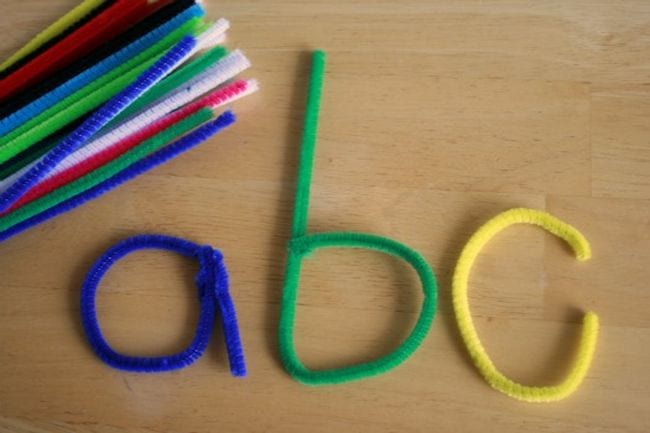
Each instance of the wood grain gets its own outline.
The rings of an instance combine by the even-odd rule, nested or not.
[[[646,432],[650,427],[650,318],[650,121],[650,4],[646,1],[369,1],[207,0],[208,15],[232,20],[229,45],[243,48],[255,65],[248,75],[261,79],[262,92],[235,105],[241,122],[202,147],[92,203],[0,245],[0,430],[10,432],[366,432]],[[296,384],[281,369],[275,340],[310,48],[325,48],[329,56],[310,225],[313,230],[361,230],[390,236],[422,251],[440,278],[440,309],[430,335],[412,359],[390,374],[355,384],[315,389]],[[100,253],[119,239],[140,232],[163,232],[218,246],[227,255],[250,371],[245,381],[229,377],[222,338],[217,332],[207,354],[196,365],[180,372],[158,376],[126,374],[108,369],[89,351],[79,325],[78,296],[84,273]],[[308,366],[326,368],[366,360],[385,353],[399,343],[415,320],[420,296],[412,271],[379,254],[328,250],[306,264],[298,314],[297,349]],[[578,337],[580,312],[591,308],[601,315],[602,330],[593,367],[580,390],[564,402],[542,406],[516,402],[490,389],[472,368],[460,342],[450,307],[450,275],[462,246],[481,222],[514,205],[545,209],[580,228],[592,243],[594,259],[579,265],[558,240],[531,227],[514,227],[496,238],[479,258],[470,283],[472,307],[482,338],[497,365],[514,378],[530,384],[549,384],[563,375]],[[172,255],[145,253],[129,257],[108,274],[99,297],[101,323],[115,347],[136,354],[160,354],[181,348],[190,340],[196,318],[196,300],[192,281],[195,265]],[[38,31],[75,5],[76,0],[3,0],[0,5],[1,57],[7,56]]]

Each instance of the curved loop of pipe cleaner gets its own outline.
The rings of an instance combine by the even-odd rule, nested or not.
[[[281,303],[279,331],[279,341],[280,355],[285,368],[294,379],[308,385],[324,385],[342,383],[381,374],[399,365],[415,352],[427,334],[436,311],[437,294],[436,279],[430,267],[419,253],[402,244],[391,239],[369,234],[350,232],[335,232],[308,234],[307,229],[309,198],[323,78],[325,66],[325,53],[317,50],[313,56],[313,61],[305,116],[294,214],[291,239],[288,246],[289,254],[285,272],[285,281]],[[304,257],[320,248],[353,248],[377,251],[403,259],[416,270],[421,282],[424,296],[421,312],[414,328],[404,342],[394,351],[373,361],[342,368],[315,371],[307,368],[299,359],[294,346],[294,337],[295,313],[301,266]]]
[[[190,365],[203,355],[213,330],[217,307],[220,312],[232,376],[246,376],[246,369],[244,355],[239,333],[235,308],[228,289],[228,276],[221,252],[209,246],[203,246],[178,238],[162,235],[139,235],[122,241],[105,252],[93,266],[85,279],[81,293],[81,314],[83,327],[93,351],[108,365],[117,369],[134,372],[162,372],[180,369]],[[200,268],[195,278],[200,306],[200,311],[196,333],[189,347],[179,353],[167,356],[151,357],[137,357],[121,354],[112,349],[104,337],[98,324],[96,308],[96,292],[101,279],[112,265],[125,256],[139,249],[159,249],[175,252],[198,261]]]
[[[573,366],[563,382],[554,386],[525,386],[511,380],[501,373],[493,364],[479,338],[471,316],[467,294],[468,280],[471,268],[480,250],[492,237],[505,228],[514,224],[531,224],[536,225],[565,240],[573,249],[579,262],[591,258],[591,250],[588,242],[578,230],[546,212],[522,208],[516,208],[501,213],[482,226],[470,239],[462,251],[453,275],[453,305],[461,335],[475,365],[487,382],[495,389],[513,398],[529,402],[548,402],[560,400],[568,396],[576,390],[586,375],[593,357],[597,338],[599,323],[598,316],[593,312],[588,312],[584,315],[582,334]]]

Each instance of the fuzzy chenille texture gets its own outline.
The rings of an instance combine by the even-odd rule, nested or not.
[[[486,381],[495,389],[515,399],[530,402],[550,402],[564,399],[575,391],[584,379],[591,363],[595,349],[598,334],[599,320],[595,313],[589,311],[584,315],[582,335],[572,367],[562,383],[552,386],[526,386],[513,381],[500,372],[492,362],[480,340],[472,319],[467,294],[468,281],[471,268],[480,251],[489,241],[494,236],[502,230],[514,224],[529,224],[538,226],[566,241],[573,249],[579,262],[587,260],[591,257],[590,245],[584,236],[574,227],[545,212],[524,208],[516,208],[501,213],[487,222],[473,235],[465,246],[456,265],[452,285],[452,297],[454,309],[461,336],[473,362]]]
[[[111,5],[116,0],[83,0],[82,2],[63,16],[35,36],[7,59],[0,64],[0,78],[3,78],[40,54],[85,24]]]
[[[67,66],[57,71],[53,71],[41,80],[0,103],[0,117],[4,118],[87,71],[126,49],[128,53],[134,47],[141,47],[138,52],[148,48],[163,37],[190,19],[205,16],[205,11],[192,0],[182,0],[170,4],[157,11],[146,19],[112,39],[104,41],[101,46]]]
[[[117,0],[115,3],[74,32],[6,77],[0,80],[0,100],[3,101],[35,83],[53,71],[60,70],[99,46],[105,41],[114,37],[140,21],[172,0],[160,0],[154,3],[147,0]]]
[[[55,147],[36,165],[29,170],[0,195],[0,211],[6,210],[28,190],[38,182],[62,160],[79,147],[85,143],[95,134],[137,98],[153,86],[184,60],[186,56],[190,53],[196,44],[196,39],[192,37],[186,37],[168,51],[150,67],[143,72],[137,79],[91,115],[74,131]]]
[[[238,377],[246,376],[246,365],[237,322],[235,307],[229,292],[229,283],[227,271],[221,252],[209,246],[198,245],[189,241],[170,236],[150,234],[135,236],[119,243],[107,250],[91,268],[82,286],[80,307],[83,327],[91,347],[98,357],[111,367],[125,371],[155,373],[176,370],[190,365],[202,356],[207,346],[213,330],[217,309],[220,313],[229,360],[231,375]],[[99,283],[111,266],[126,255],[141,249],[158,249],[174,252],[199,261],[199,271],[195,278],[200,306],[199,317],[195,335],[189,346],[179,353],[167,356],[149,357],[138,357],[121,354],[113,349],[103,336],[97,319],[96,304],[96,295]]]
[[[313,60],[304,123],[291,238],[288,245],[288,255],[282,299],[278,334],[281,359],[286,370],[295,380],[308,385],[332,385],[362,379],[384,373],[398,366],[411,356],[421,344],[429,330],[436,311],[437,295],[436,280],[432,270],[421,255],[407,246],[388,238],[370,234],[353,232],[331,232],[308,234],[307,230],[309,201],[320,105],[325,67],[325,53],[317,50],[313,55]],[[295,314],[302,260],[320,248],[351,248],[372,250],[387,254],[403,260],[415,269],[421,282],[424,298],[418,319],[412,331],[403,343],[392,352],[373,361],[341,368],[315,371],[308,368],[300,361],[294,346],[294,336]]]
[[[200,16],[198,6],[196,10],[189,9],[136,41],[92,66],[63,83],[35,98],[20,108],[14,105],[14,111],[0,119],[0,137],[5,135],[33,119],[37,119],[39,115],[65,101],[65,106],[71,105],[75,101],[86,97],[104,84],[124,75],[129,71],[145,61],[163,52],[198,27]],[[75,94],[79,94],[78,98],[72,100],[68,99]],[[54,112],[62,111],[61,105]],[[84,93],[80,93],[80,89],[87,89]],[[34,93],[39,92],[35,85]],[[42,121],[37,120],[36,125]]]
[[[204,142],[221,130],[235,122],[235,115],[228,110],[216,119],[211,121],[173,143],[134,163],[111,177],[96,184],[97,177],[91,173],[80,179],[72,188],[79,192],[78,194],[59,202],[62,196],[53,193],[43,197],[40,205],[35,205],[33,209],[42,206],[38,213],[33,214],[26,219],[17,218],[20,222],[14,221],[12,225],[0,231],[0,242],[16,235],[30,228],[66,212],[70,211],[87,202],[97,198],[130,180],[166,162]],[[72,190],[65,189],[62,194],[66,194]],[[11,217],[12,213],[2,218]]]

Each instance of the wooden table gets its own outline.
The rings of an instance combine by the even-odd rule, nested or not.
[[[315,1],[208,0],[208,15],[231,19],[229,47],[242,47],[255,64],[247,75],[261,80],[262,91],[234,106],[241,119],[235,127],[188,154],[94,202],[0,245],[0,430],[12,432],[522,432],[646,432],[650,427],[650,286],[650,4],[646,1]],[[390,236],[422,252],[441,281],[439,313],[423,346],[404,365],[384,376],[341,386],[311,388],[295,383],[279,363],[276,335],[310,51],[319,46],[329,54],[310,221],[311,230],[358,230]],[[78,306],[80,285],[91,263],[114,242],[140,232],[165,232],[222,248],[229,266],[250,372],[245,380],[230,378],[222,335],[215,336],[206,355],[189,369],[164,375],[127,374],[108,368],[92,354],[81,331]],[[336,367],[374,358],[395,348],[415,322],[421,295],[412,271],[392,259],[368,252],[328,250],[307,263],[299,302],[296,343],[299,354],[310,368]],[[602,328],[593,365],[580,389],[565,401],[547,405],[520,403],[492,390],[475,371],[460,340],[450,303],[450,276],[462,247],[479,225],[499,212],[517,205],[545,209],[581,229],[593,245],[594,259],[580,265],[561,241],[533,227],[515,227],[498,236],[481,254],[470,280],[470,299],[480,335],[497,366],[514,379],[536,385],[555,383],[564,375],[578,340],[582,310],[593,309],[601,315]],[[103,329],[117,349],[140,355],[169,353],[188,344],[197,314],[193,264],[173,255],[141,252],[118,264],[104,280],[98,302]],[[77,0],[4,0],[0,6],[1,57],[7,56],[38,31],[75,5]]]

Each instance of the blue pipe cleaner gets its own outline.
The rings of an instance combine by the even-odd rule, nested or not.
[[[238,327],[235,308],[228,289],[228,276],[221,252],[209,246],[202,246],[179,238],[162,235],[138,235],[124,240],[107,250],[92,267],[83,284],[81,292],[81,314],[83,327],[93,351],[108,365],[117,369],[134,372],[162,372],[180,369],[190,365],[203,355],[214,327],[216,307],[220,309],[231,374],[237,377],[246,376],[245,360]],[[200,268],[195,280],[199,292],[200,312],[195,335],[189,347],[179,353],[167,356],[153,357],[136,357],[121,354],[112,349],[104,337],[98,323],[96,311],[96,295],[98,284],[111,266],[126,255],[139,249],[158,249],[170,251],[198,260]]]
[[[70,95],[94,81],[153,45],[192,18],[204,16],[204,9],[198,5],[194,5],[142,37],[66,82],[50,92],[33,101],[20,109],[0,120],[0,136],[8,133]]]
[[[118,173],[95,186],[15,225],[0,232],[0,242],[16,235],[32,227],[73,209],[91,200],[96,198],[126,182],[200,144],[218,132],[234,123],[236,119],[232,112],[226,111],[214,120],[207,123],[196,130],[133,164]]]
[[[5,191],[0,196],[0,212],[7,210],[16,200],[39,181],[60,162],[89,139],[146,91],[163,78],[187,56],[196,45],[196,38],[187,35],[143,73],[132,83],[116,95],[91,115],[76,129],[44,156],[42,160],[25,173]]]

